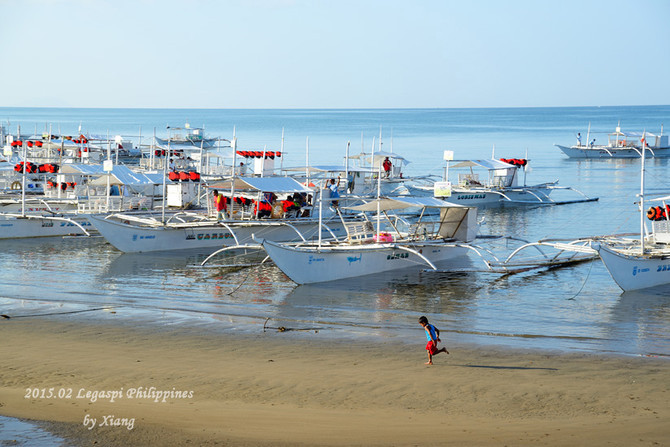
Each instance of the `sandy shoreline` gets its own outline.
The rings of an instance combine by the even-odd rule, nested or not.
[[[72,323],[58,320],[1,320],[0,415],[46,421],[49,429],[79,445],[192,445],[239,445],[243,446],[310,445],[465,445],[479,446],[522,445],[663,445],[670,437],[670,362],[664,359],[550,354],[545,353],[464,348],[447,344],[452,354],[436,356],[434,367],[424,366],[425,354],[420,327],[414,344],[399,344],[371,339],[368,343],[328,341],[316,334],[288,338],[277,332],[249,336],[205,334],[191,327],[131,328],[126,325]],[[157,399],[151,387],[169,396]],[[97,424],[89,430],[93,418]]]

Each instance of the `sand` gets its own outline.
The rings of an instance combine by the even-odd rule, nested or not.
[[[426,366],[422,329],[418,326],[416,342],[404,344],[371,338],[367,343],[329,340],[321,333],[260,333],[254,336],[219,333],[204,334],[202,329],[178,327],[132,327],[127,324],[88,323],[33,318],[0,321],[0,415],[44,421],[50,430],[78,445],[133,446],[229,445],[234,446],[415,446],[445,445],[466,446],[601,446],[670,445],[670,363],[667,359],[512,351],[447,345],[451,353],[437,355],[433,366]],[[173,393],[165,399],[131,394],[140,387]],[[111,392],[120,394],[111,401]]]

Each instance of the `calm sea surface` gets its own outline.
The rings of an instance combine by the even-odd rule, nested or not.
[[[599,260],[561,269],[523,273],[506,277],[485,273],[399,275],[319,286],[296,286],[271,264],[252,268],[198,267],[206,254],[122,254],[99,238],[0,241],[0,312],[15,317],[62,313],[61,318],[84,320],[103,319],[131,324],[194,325],[209,331],[239,331],[260,335],[264,326],[319,330],[288,332],[287,337],[353,337],[380,336],[387,339],[420,344],[423,336],[416,320],[423,313],[441,329],[448,343],[634,355],[670,356],[670,292],[666,290],[622,294]],[[639,231],[639,215],[634,204],[640,183],[639,162],[634,160],[574,161],[563,155],[553,144],[574,144],[577,131],[585,137],[590,122],[591,138],[603,143],[619,122],[623,130],[660,132],[662,124],[670,124],[670,106],[643,107],[387,110],[213,110],[0,108],[3,123],[12,132],[42,132],[51,125],[54,133],[75,134],[81,123],[83,133],[137,136],[167,136],[166,126],[204,126],[208,135],[232,138],[234,128],[241,149],[280,150],[284,130],[284,166],[304,165],[308,137],[310,164],[341,164],[349,140],[352,155],[379,143],[380,126],[384,150],[396,152],[411,162],[405,170],[407,175],[442,174],[444,150],[453,150],[456,158],[490,158],[494,146],[496,158],[530,158],[527,184],[558,180],[600,201],[551,207],[483,211],[482,234],[511,235],[531,241],[552,237],[573,238],[602,234]],[[668,192],[669,160],[648,160],[647,191]],[[500,242],[484,242],[502,257],[513,249]],[[554,199],[577,197],[557,190]]]

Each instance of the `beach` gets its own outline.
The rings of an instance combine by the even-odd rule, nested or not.
[[[366,341],[337,341],[320,336],[319,332],[264,331],[257,334],[208,333],[186,326],[151,326],[32,318],[1,320],[0,415],[48,422],[42,425],[75,445],[230,445],[249,446],[304,445],[462,445],[483,446],[520,445],[664,445],[670,437],[670,363],[667,359],[499,349],[469,346],[452,346],[445,340],[450,353],[437,355],[432,366],[425,365],[424,336],[417,324],[416,340],[400,342],[371,337]]]

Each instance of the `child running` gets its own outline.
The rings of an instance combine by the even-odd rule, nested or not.
[[[425,316],[421,316],[418,321],[425,330],[427,339],[428,341],[426,347],[427,352],[428,350],[428,357],[429,361],[424,364],[433,365],[432,358],[433,356],[442,352],[449,354],[446,348],[442,348],[438,350],[437,343],[441,341],[439,337],[439,331],[433,324],[429,324],[428,320]]]

